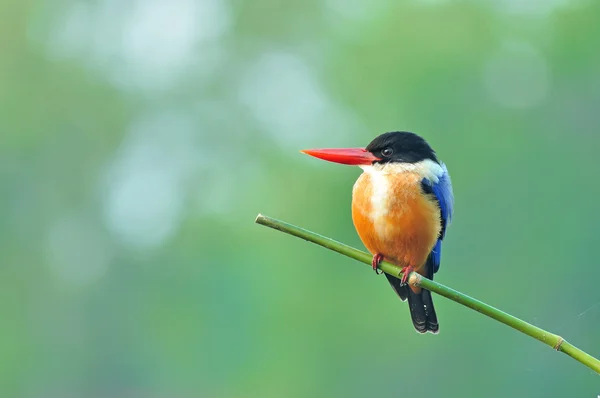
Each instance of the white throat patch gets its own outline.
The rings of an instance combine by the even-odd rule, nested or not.
[[[415,163],[390,163],[369,165],[359,166],[372,177],[378,175],[395,174],[405,172],[416,172],[421,176],[430,180],[435,183],[437,183],[444,172],[442,166],[433,160],[428,159]]]

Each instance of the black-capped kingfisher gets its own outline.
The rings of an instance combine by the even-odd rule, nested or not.
[[[413,271],[431,279],[440,267],[442,241],[452,217],[454,202],[451,180],[445,164],[439,160],[435,152],[423,138],[412,132],[387,132],[377,137],[365,148],[317,149],[303,150],[302,152],[320,159],[343,164],[360,166],[363,171],[354,185],[352,193],[352,219],[357,232],[364,245],[373,256],[372,267],[377,272],[382,259],[402,267],[403,275],[402,279],[386,274],[387,279],[402,301],[408,301],[412,322],[417,332],[422,333],[430,332],[435,334],[439,333],[439,326],[430,291],[406,284],[409,273]]]

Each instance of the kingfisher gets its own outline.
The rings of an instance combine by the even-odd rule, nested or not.
[[[407,284],[409,273],[414,272],[431,279],[440,268],[442,243],[453,215],[454,199],[451,180],[446,165],[438,159],[436,153],[424,138],[414,133],[405,131],[395,131],[381,134],[364,148],[308,149],[301,152],[320,159],[341,164],[359,166],[363,171],[353,186],[352,195],[352,220],[359,237],[372,256],[372,269],[379,274],[379,264],[385,260],[402,268],[402,278],[385,274],[390,285],[403,302],[407,300],[414,328],[419,333],[439,333],[439,324],[430,291]]]

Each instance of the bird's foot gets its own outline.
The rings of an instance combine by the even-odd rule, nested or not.
[[[383,260],[383,255],[379,253],[378,253],[374,255],[372,261],[372,267],[373,269],[378,275],[383,273],[383,271],[382,271],[378,268],[380,264]]]
[[[407,283],[410,273],[414,271],[414,268],[411,266],[405,266],[407,267],[403,267],[401,272],[402,272],[401,284],[403,285]]]

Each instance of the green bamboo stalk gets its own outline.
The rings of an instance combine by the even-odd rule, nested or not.
[[[579,362],[600,374],[600,361],[578,348],[574,346],[558,335],[551,333],[489,305],[439,283],[424,277],[413,271],[409,276],[408,282],[412,285],[422,287],[483,314],[512,328],[538,340],[557,351],[565,353]],[[326,237],[299,227],[259,214],[256,219],[256,223],[266,226],[303,239],[367,264],[371,266],[372,256],[367,253]],[[388,262],[382,262],[379,267],[383,272],[397,277],[401,276],[401,268]]]

